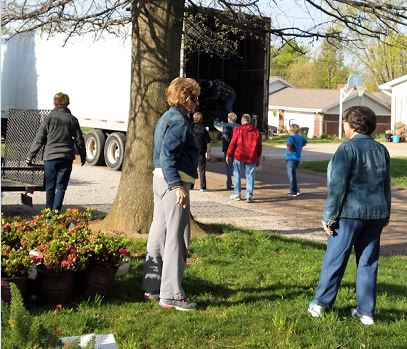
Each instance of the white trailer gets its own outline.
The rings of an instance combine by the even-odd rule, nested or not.
[[[86,137],[87,162],[92,165],[99,165],[104,163],[113,170],[120,170],[123,161],[130,102],[131,56],[131,38],[122,39],[112,34],[105,34],[97,39],[92,35],[86,34],[72,38],[64,45],[66,35],[62,34],[51,37],[44,36],[31,32],[18,35],[10,39],[2,38],[1,49],[1,102],[2,120],[7,117],[9,109],[53,109],[53,96],[58,92],[67,93],[70,97],[70,107],[72,114],[78,118],[81,126],[91,128]],[[234,88],[237,94],[234,110],[239,117],[245,112],[256,116],[257,126],[262,129],[267,118],[268,100],[269,40],[266,33],[263,39],[254,37],[246,38],[239,43],[238,55],[225,59],[205,53],[193,53],[188,55],[183,64],[183,70],[187,76],[198,79],[221,79]],[[211,122],[216,118],[226,119],[226,114],[222,106],[216,103],[206,102],[202,97],[200,105],[207,126],[213,127]],[[208,26],[213,25],[209,17]]]
[[[71,112],[78,118],[81,126],[93,129],[86,134],[87,162],[93,165],[106,163],[107,166],[115,170],[120,169],[123,160],[125,139],[128,121],[130,96],[131,44],[130,37],[125,40],[112,35],[105,35],[96,40],[90,34],[71,39],[64,45],[65,35],[58,35],[50,38],[30,32],[15,36],[8,40],[3,36],[1,46],[1,103],[2,121],[7,118],[9,109],[53,109],[53,97],[58,91],[69,94]]]

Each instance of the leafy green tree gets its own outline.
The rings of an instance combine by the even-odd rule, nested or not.
[[[318,86],[318,81],[319,71],[317,66],[314,61],[307,56],[302,56],[295,62],[290,65],[287,70],[287,80],[296,87],[301,88],[314,88]]]
[[[275,76],[279,76],[285,79],[289,78],[288,77],[288,73],[289,67],[299,61],[310,50],[304,45],[299,45],[295,40],[291,40],[280,46],[272,46],[270,50],[270,75]]]
[[[382,41],[365,40],[366,46],[362,49],[355,48],[350,52],[357,60],[358,64],[358,70],[362,72],[365,78],[365,85],[368,89],[377,90],[379,85],[404,75],[407,74],[407,35],[399,33],[401,34],[392,34],[388,36]]]

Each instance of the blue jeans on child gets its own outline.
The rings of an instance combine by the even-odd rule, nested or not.
[[[375,219],[365,220],[346,218],[340,218],[338,223],[335,226],[335,231],[334,235],[328,237],[327,248],[324,258],[319,281],[318,287],[315,294],[315,300],[317,304],[326,307],[332,306],[334,302],[353,246],[355,251],[357,267],[356,283],[357,303],[357,309],[360,314],[365,315],[372,316],[374,312],[376,304],[376,288],[380,241],[380,236],[385,223],[387,219]]]
[[[298,166],[299,162],[300,161],[294,160],[286,160],[287,172],[288,177],[290,185],[290,194],[296,194],[300,192],[299,189],[296,176],[296,170]]]
[[[72,159],[68,159],[60,158],[62,159],[48,160],[44,161],[44,175],[45,179],[46,201],[46,207],[52,210],[56,210],[60,211],[62,207],[62,203],[64,198],[65,192],[67,188],[71,173],[72,169]]]
[[[255,177],[255,173],[256,163],[249,163],[241,162],[235,159],[234,159],[233,163],[234,173],[234,194],[239,197],[241,193],[241,176],[243,168],[245,169],[246,183],[246,198],[252,198],[253,196]]]

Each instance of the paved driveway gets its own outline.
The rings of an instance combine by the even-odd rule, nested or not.
[[[208,161],[207,179],[209,191],[204,193],[194,190],[191,194],[191,205],[192,213],[197,220],[206,223],[216,222],[233,224],[241,227],[273,231],[285,235],[321,241],[326,240],[320,224],[321,214],[326,193],[326,180],[324,174],[307,170],[299,169],[298,174],[302,196],[293,199],[287,197],[288,187],[285,165],[283,160],[284,146],[275,148],[266,148],[264,152],[266,158],[263,164],[263,170],[256,173],[256,183],[254,195],[254,203],[236,202],[229,199],[230,192],[224,189],[225,178],[223,161]],[[104,167],[80,166],[75,163],[64,203],[66,207],[92,207],[98,212],[108,212],[114,199],[121,173],[109,170]],[[383,252],[407,255],[407,190],[394,189],[391,224],[385,228],[382,238]],[[45,194],[37,191],[34,195],[34,209],[20,206],[20,193],[2,193],[2,213],[32,215],[44,207]],[[304,148],[303,160],[316,160],[329,159],[338,146],[337,144],[311,144]],[[407,143],[388,144],[391,156],[407,156]],[[219,148],[212,148],[213,158],[223,158]]]

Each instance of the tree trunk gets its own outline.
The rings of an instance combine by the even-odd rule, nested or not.
[[[120,183],[112,208],[103,222],[101,228],[106,231],[120,232],[130,236],[139,233],[147,233],[152,219],[153,208],[152,179],[153,164],[152,160],[154,131],[158,119],[167,108],[165,90],[174,77],[179,76],[182,23],[184,8],[184,0],[144,0],[132,2],[132,52],[131,75],[131,96],[129,121],[126,139],[126,148]]]

